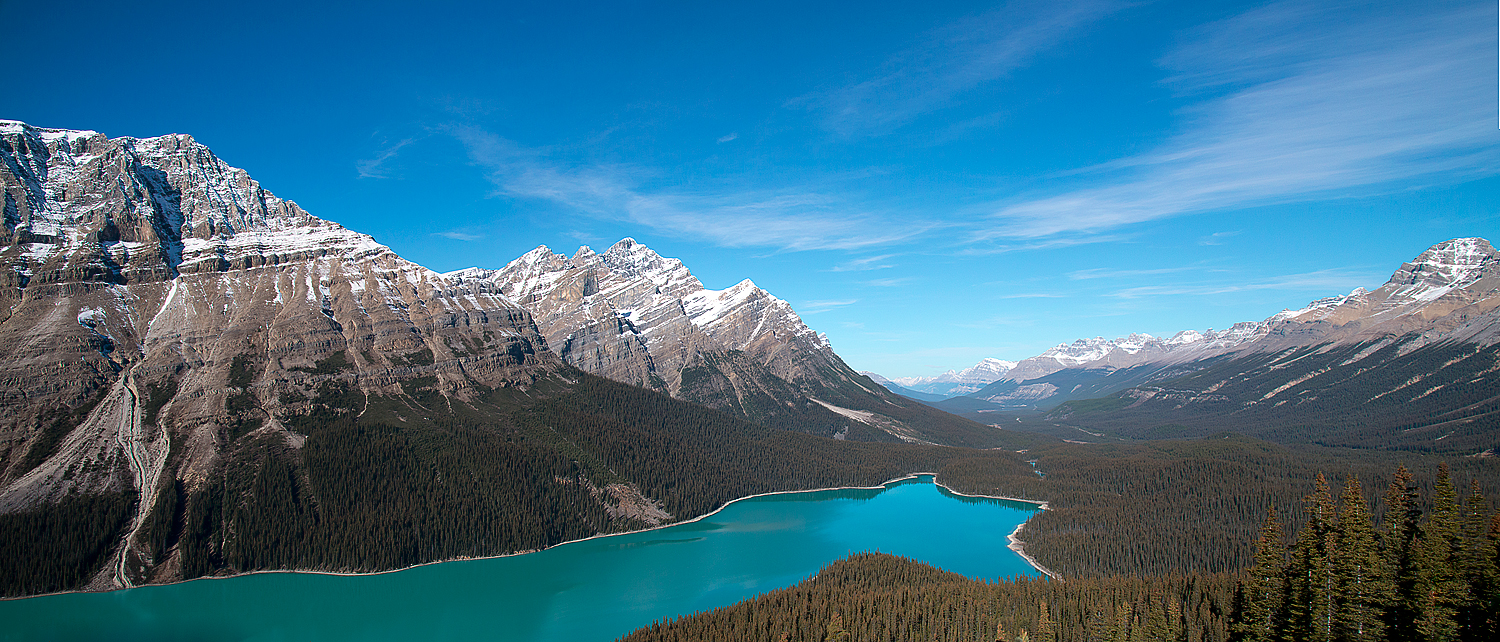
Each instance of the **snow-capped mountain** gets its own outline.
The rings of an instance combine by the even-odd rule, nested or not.
[[[186,135],[112,139],[95,132],[37,128],[13,121],[0,121],[0,189],[3,193],[3,226],[0,230],[0,475],[0,513],[81,494],[129,491],[141,496],[130,518],[128,544],[151,510],[162,480],[180,480],[188,494],[199,490],[243,435],[299,447],[303,438],[284,429],[281,419],[314,411],[323,395],[339,390],[369,396],[428,390],[466,399],[477,389],[522,384],[563,365],[550,354],[526,311],[486,284],[461,284],[401,258],[370,237],[317,218],[271,193]],[[141,579],[123,563],[101,582],[127,584]],[[119,553],[148,567],[149,553],[131,544]]]
[[[540,246],[497,270],[469,268],[444,275],[455,284],[485,284],[529,310],[552,351],[570,365],[623,382],[646,387],[773,425],[844,436],[850,417],[884,432],[863,435],[918,441],[964,442],[968,437],[947,435],[952,418],[901,398],[855,374],[833,351],[826,338],[808,327],[789,304],[746,280],[723,290],[708,290],[679,260],[665,257],[627,237],[600,254],[585,245],[570,257]]]
[[[1037,356],[1019,362],[1001,378],[1023,383],[1067,368],[1124,368],[1146,363],[1191,361],[1246,350],[1263,350],[1331,341],[1342,343],[1426,331],[1426,342],[1454,338],[1494,344],[1496,327],[1490,314],[1500,303],[1497,298],[1496,261],[1499,254],[1484,238],[1459,238],[1434,245],[1412,262],[1404,264],[1385,285],[1372,292],[1358,287],[1349,294],[1318,299],[1300,309],[1281,311],[1259,322],[1240,322],[1226,330],[1182,331],[1167,339],[1139,333],[1115,339],[1100,337],[1061,344]]]
[[[1123,379],[1112,398],[1099,402],[1108,412],[1090,412],[1065,402],[1053,412],[1055,418],[1125,435],[1147,434],[1152,426],[1171,424],[1180,436],[1204,435],[1231,425],[1256,435],[1275,430],[1278,439],[1303,439],[1327,445],[1434,449],[1470,454],[1493,452],[1500,444],[1493,415],[1500,400],[1500,282],[1495,269],[1500,254],[1484,239],[1464,238],[1439,243],[1399,269],[1381,288],[1317,300],[1302,309],[1283,311],[1256,325],[1252,340],[1220,352],[1218,357],[1151,370],[1148,366]],[[1034,381],[1041,382],[1064,376],[1060,373]]]
[[[985,358],[973,366],[960,370],[950,370],[939,375],[927,377],[904,377],[888,380],[904,388],[921,392],[946,396],[962,395],[978,390],[986,385],[1003,377],[1016,366],[1016,362],[990,358]]]
[[[520,303],[532,313],[552,349],[567,363],[617,380],[679,394],[685,369],[702,365],[702,353],[744,353],[787,381],[816,375],[816,369],[832,367],[838,360],[825,338],[809,328],[787,303],[746,280],[722,291],[707,290],[679,260],[666,258],[627,237],[601,254],[582,246],[570,258],[540,246],[498,270],[466,269],[444,275],[457,283],[484,283]]]
[[[1359,287],[1348,294],[1321,298],[1297,310],[1284,310],[1258,322],[1240,322],[1226,330],[1184,331],[1165,339],[1139,333],[1113,340],[1100,337],[1063,344],[1017,364],[1003,378],[969,396],[1010,408],[1044,408],[1068,399],[1097,397],[1135,386],[1146,387],[1224,362],[1234,362],[1287,350],[1318,349],[1320,353],[1341,354],[1345,345],[1358,347],[1325,370],[1331,372],[1380,354],[1383,367],[1398,368],[1402,356],[1433,345],[1469,345],[1479,352],[1500,342],[1500,282],[1496,264],[1500,254],[1483,238],[1459,238],[1434,245],[1411,262],[1402,265],[1387,283],[1371,292]],[[1307,380],[1280,380],[1268,374],[1265,393],[1286,386],[1304,385]],[[1142,393],[1144,399],[1158,393]]]
[[[990,358],[985,358],[975,365],[958,371],[950,370],[942,374],[931,377],[904,377],[891,380],[897,383],[908,387],[936,382],[945,383],[988,383],[998,379],[1015,367],[1016,362]]]

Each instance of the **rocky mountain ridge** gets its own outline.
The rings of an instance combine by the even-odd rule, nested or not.
[[[484,283],[458,284],[400,257],[370,237],[317,218],[275,195],[186,135],[111,139],[95,132],[39,128],[0,120],[0,187],[4,201],[0,256],[0,438],[0,515],[77,496],[138,495],[126,520],[128,546],[118,553],[118,565],[96,581],[126,585],[147,579],[139,569],[162,568],[138,540],[163,484],[180,483],[186,496],[206,489],[246,437],[299,449],[307,437],[285,428],[285,419],[312,411],[331,390],[352,390],[365,397],[431,392],[462,400],[496,387],[523,386],[562,370],[526,311]]]
[[[1298,310],[1283,310],[1261,321],[1237,323],[1225,330],[1186,330],[1165,338],[1139,333],[1113,339],[1098,337],[1061,344],[1038,355],[1018,362],[986,389],[966,393],[976,398],[1001,404],[1029,406],[1057,395],[1059,388],[1041,379],[1069,370],[1112,372],[1118,370],[1180,372],[1179,366],[1225,357],[1311,345],[1372,342],[1372,351],[1396,342],[1401,337],[1415,334],[1421,338],[1403,343],[1407,351],[1436,342],[1451,341],[1469,342],[1487,346],[1500,341],[1495,309],[1500,306],[1496,263],[1500,253],[1482,238],[1459,238],[1436,244],[1411,261],[1402,265],[1386,283],[1372,292],[1360,287],[1345,295],[1321,298]]]
[[[841,438],[969,444],[984,437],[971,433],[973,427],[954,425],[952,417],[900,398],[849,368],[832,349],[826,337],[810,329],[790,305],[746,279],[724,290],[707,290],[680,260],[665,257],[627,237],[600,254],[585,245],[568,257],[541,245],[499,269],[468,268],[443,275],[457,284],[482,284],[517,302],[531,314],[552,351],[566,364],[615,380],[652,389],[764,423]]]

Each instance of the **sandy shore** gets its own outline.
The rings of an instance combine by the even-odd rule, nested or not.
[[[871,490],[883,488],[893,483],[917,478],[921,476],[932,476],[936,485],[953,494],[968,497],[996,499],[1034,504],[1044,510],[1048,510],[1047,502],[1000,496],[965,494],[936,481],[936,472],[915,472],[887,480],[875,486],[850,486],[768,492],[732,499],[713,511],[694,518],[643,529],[595,535],[589,537],[565,541],[543,549],[528,550],[490,556],[446,558],[399,568],[378,571],[356,572],[298,569],[273,569],[249,571],[226,576],[210,576],[175,582],[159,584],[148,584],[131,588],[143,588],[200,581],[220,580],[257,574],[280,573],[295,573],[353,577],[380,575],[449,562],[497,559],[529,554],[569,544],[597,539],[647,532],[695,522],[708,518],[738,502],[766,496],[839,490]],[[1054,579],[1061,580],[1061,576],[1043,567],[1023,551],[1020,543],[1016,536],[1024,525],[1024,521],[1009,537],[1009,547],[1036,569]],[[85,591],[75,590],[19,597],[4,597],[0,601],[5,601],[74,593],[107,592],[127,589],[123,587],[107,591]]]

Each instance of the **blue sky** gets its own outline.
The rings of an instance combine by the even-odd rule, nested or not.
[[[569,254],[583,243],[600,251],[626,235],[685,262],[710,289],[748,279],[792,303],[853,367],[892,376],[929,375],[991,357],[1020,359],[1078,337],[1225,327],[1359,286],[1374,287],[1434,242],[1477,235],[1500,242],[1500,132],[1497,128],[1496,7],[1486,2],[1333,3],[1075,2],[945,3],[454,3],[338,5],[0,2],[9,82],[0,96],[0,117],[122,136],[188,133],[280,195],[318,215],[372,235],[408,258],[441,271],[476,265],[497,267],[541,244]]]

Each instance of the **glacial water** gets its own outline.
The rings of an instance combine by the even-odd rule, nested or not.
[[[1038,510],[1033,504],[957,496],[922,477],[877,489],[816,491],[765,496],[738,501],[702,520],[651,531],[583,540],[527,555],[436,564],[376,575],[342,576],[302,573],[265,573],[93,594],[68,594],[0,602],[0,640],[282,641],[301,640],[495,640],[521,642],[606,642],[656,620],[727,605],[808,578],[826,564],[855,552],[878,551],[906,556],[979,579],[1037,574],[1019,555],[1006,548],[1008,534]]]

